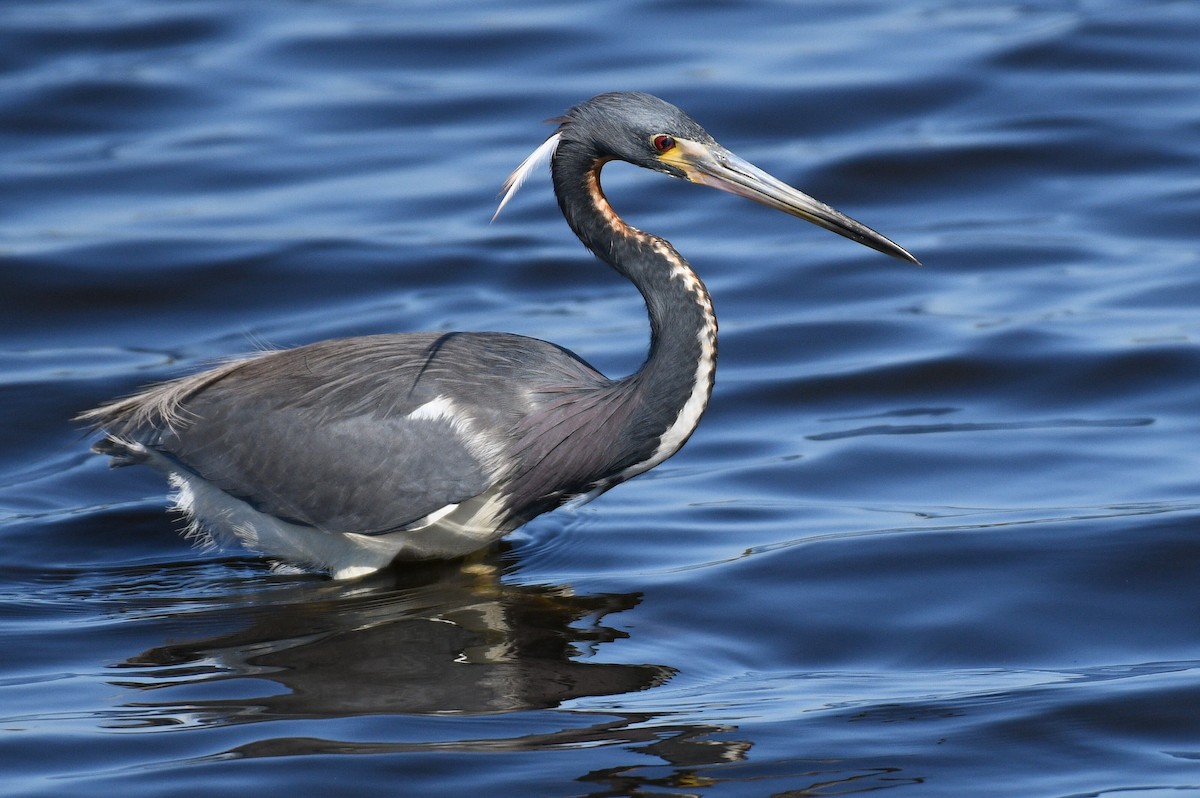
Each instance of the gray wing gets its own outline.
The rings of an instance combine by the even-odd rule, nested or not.
[[[605,381],[603,377],[573,355],[544,342],[508,334],[396,335],[337,340],[264,355],[153,390],[92,414],[110,434],[136,440],[169,456],[227,492],[272,515],[328,531],[379,534],[408,527],[438,510],[484,493],[495,483],[505,464],[513,431],[536,406],[538,392],[583,387]]]

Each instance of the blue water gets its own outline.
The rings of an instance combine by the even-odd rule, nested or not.
[[[15,796],[333,795],[674,796],[1169,796],[1200,793],[1200,5],[1190,1],[882,2],[341,3],[125,0],[9,0],[0,7],[0,747],[0,794]],[[556,341],[614,375],[636,368],[647,342],[644,311],[635,292],[585,254],[561,221],[545,175],[536,176],[495,223],[488,223],[503,178],[551,129],[540,121],[601,90],[645,89],[681,105],[733,151],[894,238],[926,263],[914,268],[737,198],[615,165],[605,172],[610,197],[632,223],[667,236],[707,280],[721,320],[721,359],[711,408],[694,438],[675,459],[589,505],[544,516],[468,563],[414,566],[355,584],[275,574],[253,554],[189,547],[154,473],[107,469],[71,416],[103,401],[237,353],[346,335],[402,330],[501,329]]]

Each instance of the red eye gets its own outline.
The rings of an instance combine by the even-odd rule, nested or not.
[[[676,145],[675,139],[668,135],[657,135],[653,137],[653,144],[657,151],[661,153],[666,152],[674,148]]]

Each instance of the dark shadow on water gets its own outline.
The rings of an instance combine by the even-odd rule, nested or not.
[[[549,708],[578,697],[617,695],[646,689],[665,682],[674,672],[665,666],[593,663],[576,659],[595,646],[626,635],[603,624],[605,616],[637,606],[639,594],[576,595],[567,586],[516,586],[503,583],[494,557],[463,562],[423,564],[351,584],[308,581],[259,594],[259,602],[236,608],[228,605],[205,612],[242,615],[241,627],[215,636],[158,646],[132,656],[118,666],[129,673],[113,683],[148,693],[182,687],[189,695],[180,701],[130,702],[118,721],[125,728],[177,724],[182,714],[205,725],[387,714],[494,713]],[[188,626],[207,624],[192,616]],[[249,685],[258,694],[244,697]]]
[[[341,740],[325,737],[326,725],[312,725],[297,735],[292,721],[320,721],[360,716],[466,716],[555,709],[572,699],[623,695],[660,686],[672,678],[675,669],[661,665],[588,662],[594,648],[628,635],[604,623],[609,615],[633,608],[642,601],[639,593],[577,595],[566,585],[511,585],[501,579],[504,558],[493,552],[461,562],[420,564],[348,584],[303,577],[256,578],[254,592],[227,594],[223,601],[183,613],[175,619],[189,630],[223,629],[219,634],[154,646],[113,666],[123,673],[109,682],[136,694],[108,716],[109,728],[147,732],[266,723],[267,729],[252,740],[189,761],[193,766],[238,760],[337,755],[392,755],[416,752],[473,753],[530,752],[617,746],[636,752],[638,765],[582,773],[578,778],[601,796],[653,785],[699,783],[701,770],[745,761],[751,743],[727,738],[738,730],[732,725],[680,722],[652,713],[563,709],[550,730],[422,740],[393,729],[399,739]],[[286,721],[291,734],[277,734],[271,723]],[[165,619],[161,606],[152,613],[157,622]],[[177,760],[162,763],[165,768],[189,763]]]

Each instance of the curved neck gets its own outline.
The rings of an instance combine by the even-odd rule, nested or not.
[[[715,374],[717,324],[708,291],[690,266],[668,242],[627,225],[610,206],[601,188],[599,174],[607,159],[565,141],[558,148],[551,165],[556,196],[568,224],[588,249],[635,285],[646,303],[652,335],[647,359],[636,373],[621,381],[630,387],[628,398],[637,405],[631,419],[630,441],[649,441],[653,451],[639,453],[624,479],[656,465],[679,449],[695,428],[708,402]]]

